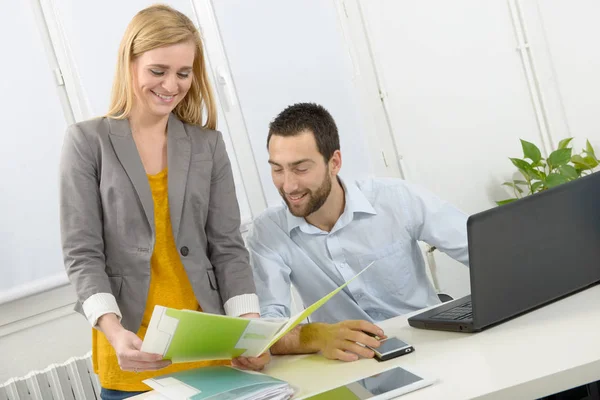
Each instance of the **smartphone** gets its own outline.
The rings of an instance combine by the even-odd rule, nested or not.
[[[407,354],[414,352],[414,347],[399,339],[395,337],[391,337],[381,341],[380,347],[376,348],[366,346],[375,352],[375,358],[379,361],[384,361],[398,357]]]

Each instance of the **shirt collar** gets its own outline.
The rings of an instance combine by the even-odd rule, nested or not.
[[[339,181],[344,189],[345,199],[345,206],[344,211],[338,220],[338,224],[341,220],[345,225],[353,219],[355,213],[363,213],[375,215],[377,213],[369,201],[364,194],[358,187],[355,182],[351,181],[345,182],[342,178],[338,176]],[[287,228],[288,234],[291,235],[291,232],[296,228],[300,228],[307,233],[318,233],[322,231],[310,224],[302,217],[297,217],[292,214],[286,206]]]

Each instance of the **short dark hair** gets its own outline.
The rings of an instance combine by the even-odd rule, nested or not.
[[[318,150],[327,163],[330,160],[334,152],[340,149],[338,130],[334,120],[330,113],[323,106],[313,103],[298,103],[287,107],[270,123],[267,141],[267,148],[268,148],[271,136],[276,135],[285,137],[298,135],[304,131],[310,131],[315,138]]]

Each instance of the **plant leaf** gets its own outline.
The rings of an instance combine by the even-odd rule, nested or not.
[[[517,185],[512,182],[504,182],[502,185],[511,187],[512,188],[516,190],[520,193],[523,193],[523,190]]]
[[[576,169],[581,170],[587,170],[592,168],[589,166],[581,155],[575,155],[571,157],[571,162],[575,165]]]
[[[511,198],[509,199],[504,200],[500,201],[498,201],[495,203],[499,206],[513,202],[519,199],[514,198]]]
[[[530,142],[520,139],[522,147],[523,150],[524,158],[529,158],[533,163],[534,164],[538,163],[541,159],[541,153],[538,147],[534,144]]]
[[[526,179],[530,180],[531,179],[535,177],[535,171],[527,161],[521,159],[515,158],[510,158],[511,162],[516,166]]]
[[[523,185],[527,185],[527,182],[522,180],[514,180],[512,181],[516,184]]]
[[[560,141],[558,147],[558,149],[562,149],[567,148],[568,144],[573,140],[572,136],[571,138],[567,138]]]
[[[572,148],[566,148],[564,149],[560,149],[553,151],[550,155],[547,160],[551,170],[562,165],[567,164],[571,159]]]
[[[563,165],[558,168],[560,172],[561,175],[565,177],[569,180],[577,179],[580,175],[576,169],[576,168],[570,165]]]
[[[510,158],[511,161],[517,168],[527,170],[531,170],[532,168],[530,164],[526,161],[521,159],[515,158]]]
[[[594,149],[593,148],[589,141],[590,140],[586,140],[586,153],[590,156],[597,160]]]
[[[596,168],[594,167],[598,166],[598,162],[595,157],[589,156],[585,156],[587,157],[583,157],[584,161],[585,161],[586,165],[590,166],[590,168]]]
[[[567,178],[559,174],[555,173],[552,173],[547,176],[546,183],[546,185],[549,189],[567,182],[568,180]]]
[[[537,161],[539,162],[535,162],[530,165],[534,168],[541,167],[545,166],[545,164],[541,161]]]
[[[531,190],[531,194],[532,194],[545,189],[544,183],[540,181],[537,181],[532,184]]]
[[[546,178],[546,173],[542,171],[535,169],[534,169],[531,171],[532,179],[536,179],[544,181]]]

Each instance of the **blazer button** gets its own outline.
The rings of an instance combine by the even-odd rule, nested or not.
[[[186,256],[189,254],[189,250],[188,247],[184,246],[182,247],[181,247],[180,251],[181,255],[185,257]]]

